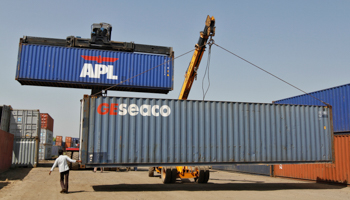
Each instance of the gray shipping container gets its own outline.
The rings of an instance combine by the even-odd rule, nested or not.
[[[51,145],[53,144],[53,132],[47,129],[41,129],[40,132],[40,144]]]
[[[91,97],[86,95],[82,101],[81,138],[81,153],[82,163],[88,166],[167,166],[190,165],[221,165],[244,164],[300,163],[333,162],[333,144],[332,111],[330,107],[320,106],[287,105],[258,103],[225,102],[139,98],[115,97]]]
[[[11,167],[37,167],[38,161],[39,137],[33,138],[16,138],[15,136],[14,140],[13,151],[12,159],[12,163]]]
[[[48,160],[52,158],[52,144],[44,144],[40,143],[39,148],[39,160]]]
[[[13,109],[11,112],[10,126],[9,131],[10,133],[14,134],[15,137],[28,138],[39,137],[40,135],[41,125],[41,121],[40,114],[39,110],[27,110]]]
[[[271,174],[271,165],[262,165],[244,164],[236,164],[232,165],[216,166],[213,166],[213,169],[223,170],[227,171],[240,172],[254,174],[265,175],[270,176]]]
[[[0,106],[0,129],[4,131],[9,132],[10,119],[11,113],[11,108],[12,110],[11,106],[2,105],[4,106]]]

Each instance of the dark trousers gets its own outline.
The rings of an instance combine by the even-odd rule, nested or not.
[[[64,172],[61,172],[60,175],[60,182],[62,190],[65,189],[67,193],[68,191],[68,186],[69,174],[69,170],[68,170]]]

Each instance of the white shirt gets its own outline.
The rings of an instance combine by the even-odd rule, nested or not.
[[[70,169],[69,168],[69,167],[67,163],[67,159],[70,162],[75,163],[76,161],[77,160],[70,159],[68,156],[64,155],[60,155],[55,161],[55,162],[52,167],[50,171],[53,171],[56,166],[58,165],[59,169],[59,172],[64,172]]]

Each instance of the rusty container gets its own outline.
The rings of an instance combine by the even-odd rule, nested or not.
[[[65,137],[65,142],[67,143],[71,143],[72,141],[72,137]]]
[[[63,137],[61,136],[56,136],[56,144],[58,142],[62,142]],[[59,146],[58,144],[57,146]]]
[[[333,182],[346,184],[350,184],[350,135],[337,135],[334,137],[335,155],[335,160],[334,164],[301,164],[279,165],[274,165],[274,176],[279,177],[285,177],[296,178],[301,179],[314,180],[322,182]]]
[[[7,170],[11,167],[12,155],[13,143],[14,139],[14,135],[10,133],[4,131],[0,129],[0,173],[1,173]]]
[[[65,142],[65,146],[63,147],[67,148],[71,147],[71,142]]]
[[[56,146],[62,146],[62,142],[61,141],[57,142],[56,140],[55,145]]]
[[[54,122],[53,118],[47,113],[43,113],[39,114],[41,115],[41,128],[43,129],[47,129],[53,132],[53,128]]]

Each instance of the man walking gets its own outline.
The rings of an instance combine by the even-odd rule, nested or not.
[[[50,176],[51,174],[51,173],[58,164],[58,166],[60,174],[60,182],[62,190],[61,189],[60,193],[68,193],[68,187],[69,171],[69,167],[67,163],[67,161],[74,163],[77,162],[82,162],[79,160],[74,160],[65,155],[63,155],[63,150],[59,150],[59,156],[55,161],[49,173]]]

